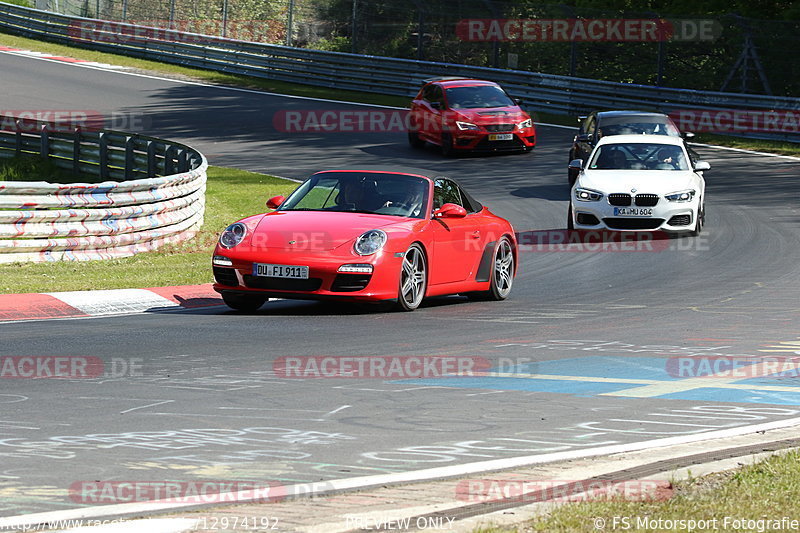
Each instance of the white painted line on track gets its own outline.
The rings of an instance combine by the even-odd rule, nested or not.
[[[169,308],[180,307],[179,304],[145,289],[114,289],[112,290],[78,291],[50,293],[45,293],[85,313],[93,316],[115,314],[136,313],[158,308]]]
[[[531,466],[537,464],[550,463],[652,449],[744,435],[800,425],[800,417],[772,422],[701,433],[585,449],[491,460],[450,466],[411,471],[300,484],[277,487],[280,497],[304,497],[332,492],[357,490],[389,484],[412,483]],[[147,502],[115,504],[0,518],[0,530],[9,529],[25,524],[36,524],[61,520],[96,518],[182,509],[189,507],[200,507],[197,503],[165,502]],[[253,499],[252,490],[238,493],[208,494],[203,496],[214,505],[225,503],[244,504]],[[257,499],[263,502],[264,495],[260,494]]]

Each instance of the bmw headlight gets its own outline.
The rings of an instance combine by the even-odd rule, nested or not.
[[[247,233],[247,227],[242,223],[237,222],[229,226],[224,230],[219,239],[220,245],[229,249],[234,247],[241,243]]]
[[[533,119],[529,118],[525,120],[517,124],[517,125],[519,129],[523,129],[532,127],[532,120]]]
[[[385,232],[381,230],[375,229],[366,232],[359,236],[355,243],[354,248],[355,252],[361,255],[371,255],[381,250],[387,241],[387,236]]]
[[[591,201],[599,201],[604,195],[600,192],[589,189],[581,188],[577,188],[575,191],[575,197],[578,201],[582,201],[586,202]]]
[[[692,200],[697,191],[693,190],[686,190],[665,195],[666,199],[671,202],[688,202]]]
[[[478,126],[472,123],[464,122],[460,121],[456,121],[456,125],[459,129],[460,130],[478,130]]]

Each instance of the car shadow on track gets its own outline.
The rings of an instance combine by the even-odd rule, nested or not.
[[[366,304],[350,302],[294,300],[279,299],[268,302],[258,310],[252,312],[240,311],[224,308],[221,314],[257,316],[333,316],[384,315],[393,314],[402,315],[406,313],[393,311],[393,306],[386,304]],[[461,304],[471,302],[466,296],[454,295],[428,298],[419,306],[420,310]]]

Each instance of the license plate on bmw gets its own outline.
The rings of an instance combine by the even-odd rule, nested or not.
[[[649,208],[624,208],[614,207],[614,216],[652,216],[653,209]]]
[[[299,279],[309,279],[309,267],[306,266],[271,264],[265,264],[253,263],[253,276]]]
[[[490,134],[488,137],[489,141],[503,141],[512,140],[513,138],[513,134],[509,133],[504,133],[506,134]]]

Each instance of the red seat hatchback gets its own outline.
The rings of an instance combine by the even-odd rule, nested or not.
[[[531,118],[498,84],[490,81],[459,78],[436,78],[427,80],[411,104],[409,138],[411,146],[417,148],[424,146],[426,141],[440,146],[444,155],[451,155],[459,151],[517,151],[528,152],[534,148],[536,140],[535,127]]]

